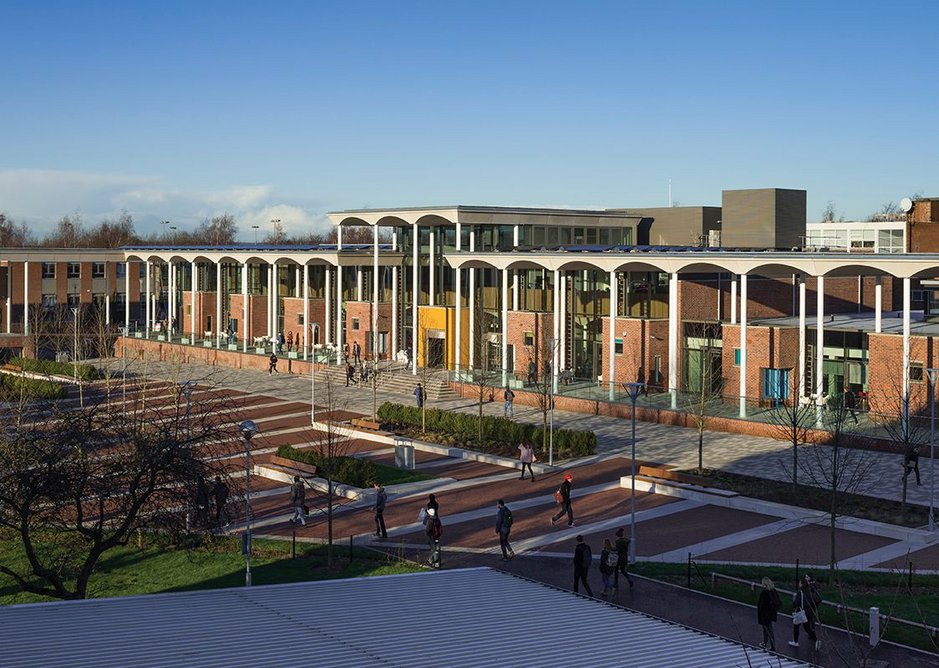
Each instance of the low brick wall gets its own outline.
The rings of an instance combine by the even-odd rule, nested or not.
[[[126,345],[126,356],[130,360],[188,363],[197,363],[239,369],[252,369],[262,371],[268,371],[269,357],[237,351],[222,350],[128,337],[120,337],[115,344],[115,355],[122,355],[122,348]],[[308,361],[290,359],[278,356],[278,372],[309,376],[312,362]],[[315,368],[322,368],[323,364],[317,363]]]

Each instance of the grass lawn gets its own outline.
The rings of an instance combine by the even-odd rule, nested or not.
[[[799,576],[808,573],[818,580],[820,593],[825,601],[867,610],[871,607],[879,607],[880,614],[939,627],[939,576],[914,574],[912,592],[908,587],[907,574],[857,571],[838,571],[837,576],[839,584],[827,585],[827,570],[802,569]],[[703,564],[692,569],[692,588],[755,606],[761,589],[759,585],[752,590],[749,586],[718,579],[714,588],[711,584],[711,572],[759,583],[763,576],[769,576],[780,589],[795,590],[796,569],[769,567],[754,567],[731,564]],[[882,634],[883,639],[939,653],[939,647],[925,631],[898,624],[888,624]],[[687,565],[640,562],[634,566],[633,572],[655,579],[687,586]],[[844,628],[846,624],[853,630],[866,635],[868,629],[868,619],[866,611],[863,615],[840,613],[831,606],[823,605],[820,610],[820,618],[823,623]],[[780,592],[783,604],[781,612],[791,613],[790,596]]]
[[[190,549],[175,548],[154,537],[145,537],[143,549],[130,545],[113,549],[101,559],[89,584],[89,598],[112,597],[153,593],[244,586],[246,561],[240,552],[240,540],[233,538],[217,539],[201,547]],[[326,546],[297,543],[297,559],[291,559],[291,544],[285,541],[255,540],[251,567],[253,585],[259,585],[412,572],[421,570],[409,564],[392,560],[362,548],[355,549],[351,562],[347,545],[334,545],[334,569],[326,567]],[[0,605],[58,600],[20,592],[9,577],[0,574]],[[0,564],[23,563],[18,542],[5,536],[0,543]]]
[[[686,471],[692,474],[709,478],[714,487],[735,491],[745,496],[800,507],[828,512],[830,508],[830,493],[818,487],[799,485],[794,494],[790,483],[705,468],[704,470],[693,469]],[[846,515],[881,522],[911,527],[922,527],[928,523],[928,509],[915,505],[907,505],[905,515],[901,510],[899,502],[856,494],[839,494],[838,511],[840,515]]]
[[[385,465],[378,463],[374,463],[376,470],[376,476],[378,481],[385,486],[428,480],[434,479],[434,476],[406,469],[402,469]]]

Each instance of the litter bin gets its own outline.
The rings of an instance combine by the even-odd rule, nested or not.
[[[411,470],[415,470],[415,450],[411,439],[404,437],[395,437],[394,441],[395,455],[395,464],[398,468]]]

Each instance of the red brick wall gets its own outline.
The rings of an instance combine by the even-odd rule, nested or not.
[[[514,369],[509,369],[523,379],[527,377],[529,360],[535,361],[539,374],[544,365],[543,357],[546,353],[550,356],[550,340],[553,336],[553,317],[551,313],[543,312],[519,311],[508,311],[507,344],[514,347]],[[525,345],[525,332],[533,332],[533,345]]]
[[[213,333],[217,332],[216,313],[216,292],[196,292],[195,312],[196,318],[196,334],[197,338],[203,337],[204,333],[210,329]],[[180,324],[182,333],[191,334],[191,315],[188,309],[191,302],[191,290],[182,292],[182,320]],[[209,329],[208,320],[212,320],[213,326]]]
[[[616,355],[614,381],[618,383],[639,381],[641,368],[643,373],[643,381],[652,384],[651,372],[654,367],[654,355],[660,355],[662,374],[661,384],[663,389],[667,386],[668,371],[667,320],[649,320],[621,317],[617,317],[614,330],[616,338],[623,339],[623,353]],[[606,360],[603,365],[602,374],[606,381],[609,371],[609,317],[604,317],[602,323],[603,356]]]
[[[249,311],[248,315],[249,327],[248,338],[250,343],[254,337],[267,335],[267,297],[263,295],[249,295]],[[243,293],[233,293],[229,296],[231,317],[239,321],[239,326],[236,334],[240,343],[243,333]]]
[[[300,342],[303,338],[303,325],[298,324],[299,317],[303,312],[303,298],[284,298],[283,301],[285,329],[285,333],[292,331],[295,338],[299,337]],[[312,298],[309,301],[309,317],[304,320],[308,323],[317,323],[319,327],[318,335],[320,344],[325,342],[325,300],[321,298],[316,299]],[[312,342],[310,330],[307,331],[308,341]]]
[[[870,333],[869,338],[869,359],[868,372],[869,400],[871,411],[889,414],[896,414],[900,411],[899,399],[902,395],[903,342],[900,334],[878,334]],[[939,366],[939,343],[933,337],[911,336],[910,343],[910,363],[921,363],[926,368],[934,368]],[[928,401],[928,388],[924,377],[924,382],[910,382],[910,413],[921,413],[929,410]]]
[[[348,301],[344,302],[346,310],[346,327],[344,343],[348,343],[350,354],[353,344],[357,341],[361,347],[363,358],[367,357],[368,345],[368,340],[371,335],[372,327],[372,302],[364,301]],[[389,332],[387,344],[390,348],[391,312],[391,304],[381,302],[378,306],[379,326],[379,331]],[[356,317],[359,321],[359,330],[353,330],[353,321]],[[384,353],[380,358],[387,359],[389,353]]]

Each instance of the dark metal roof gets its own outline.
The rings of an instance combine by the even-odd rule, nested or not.
[[[296,252],[337,251],[338,244],[299,244],[295,245],[281,244],[233,244],[216,246],[204,245],[131,245],[119,247],[124,251],[201,251],[222,252],[226,251],[241,252]],[[373,244],[369,243],[361,244],[343,243],[340,252],[350,251],[373,250]],[[379,250],[386,251],[392,251],[392,244],[378,243]]]

